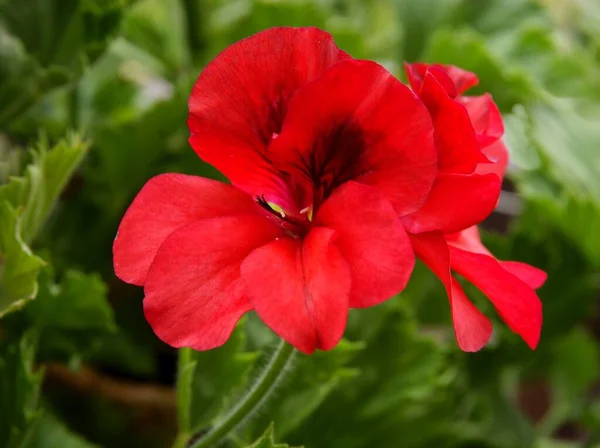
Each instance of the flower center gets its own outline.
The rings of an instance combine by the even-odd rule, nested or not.
[[[295,213],[286,210],[274,202],[268,201],[263,197],[257,197],[256,200],[260,206],[269,212],[269,217],[275,220],[283,228],[287,231],[289,235],[295,238],[300,238],[306,234],[312,225],[313,213],[313,207],[307,207]]]

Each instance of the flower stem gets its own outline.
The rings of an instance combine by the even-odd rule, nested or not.
[[[188,448],[207,448],[216,446],[233,431],[261,405],[268,397],[284,374],[295,352],[294,347],[282,340],[273,355],[268,364],[255,383],[246,394],[241,398],[236,406],[222,419],[215,423],[211,431],[201,437],[191,436],[192,442],[188,444]]]

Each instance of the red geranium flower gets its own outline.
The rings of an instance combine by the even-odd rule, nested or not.
[[[542,305],[534,290],[542,286],[547,277],[543,271],[523,263],[496,260],[480,241],[476,225],[490,214],[497,203],[501,183],[508,161],[508,153],[501,139],[504,131],[501,114],[489,94],[471,97],[462,96],[463,91],[479,83],[476,75],[453,66],[430,65],[418,63],[405,66],[411,86],[427,106],[433,118],[439,163],[439,173],[429,198],[420,210],[404,219],[415,253],[443,281],[449,298],[456,337],[460,348],[466,351],[478,351],[488,342],[492,331],[491,322],[469,301],[457,280],[452,276],[451,271],[458,273],[479,288],[491,301],[501,317],[513,331],[520,335],[532,349],[538,345],[542,321]]]
[[[378,304],[402,290],[412,272],[414,257],[406,231],[398,218],[417,211],[425,201],[437,174],[437,158],[430,115],[416,95],[375,62],[355,61],[336,47],[330,35],[315,28],[278,28],[265,31],[229,47],[205,68],[194,86],[189,103],[190,143],[199,156],[225,174],[233,185],[181,174],[164,174],[151,179],[138,194],[124,216],[113,246],[115,272],[124,281],[145,287],[144,314],[158,336],[172,346],[205,350],[224,344],[242,314],[254,310],[273,331],[305,353],[334,348],[344,332],[349,307],[366,307]]]

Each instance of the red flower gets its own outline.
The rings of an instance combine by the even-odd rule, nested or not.
[[[157,335],[172,346],[206,350],[225,343],[241,315],[252,309],[276,333],[305,353],[333,348],[343,335],[349,307],[367,307],[380,303],[403,289],[415,263],[410,241],[399,218],[421,208],[437,175],[437,160],[430,114],[414,93],[374,62],[353,60],[336,47],[330,35],[315,28],[280,28],[267,30],[229,47],[205,68],[195,84],[189,103],[190,143],[199,156],[226,174],[233,186],[198,177],[169,173],[152,178],[137,195],[121,222],[113,247],[115,272],[124,281],[145,287],[144,313]]]
[[[422,208],[404,219],[415,253],[444,283],[450,303],[456,337],[460,348],[466,351],[478,351],[488,342],[492,331],[491,322],[469,300],[450,271],[458,273],[479,288],[491,301],[501,317],[513,331],[520,335],[533,350],[538,344],[542,321],[542,305],[534,290],[545,282],[546,275],[543,271],[523,263],[497,260],[481,243],[476,225],[491,213],[497,202],[501,182],[508,160],[508,153],[501,139],[504,130],[501,115],[489,94],[472,97],[461,96],[464,91],[478,83],[476,75],[453,66],[419,64],[405,65],[410,84],[427,106],[433,118],[439,163],[439,173],[429,198]]]

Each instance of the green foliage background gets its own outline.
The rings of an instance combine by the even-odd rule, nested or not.
[[[176,352],[155,339],[141,313],[141,291],[121,283],[112,272],[111,243],[123,211],[146,180],[157,173],[175,171],[219,178],[220,174],[197,158],[187,144],[187,98],[195,78],[205,64],[226,46],[265,27],[314,25],[332,32],[339,46],[358,58],[375,59],[402,78],[402,60],[452,63],[477,72],[482,83],[473,93],[490,91],[504,114],[512,163],[507,188],[517,190],[508,214],[495,214],[486,225],[485,241],[499,258],[528,262],[547,271],[550,279],[541,291],[545,320],[540,347],[533,353],[501,324],[497,324],[492,343],[478,354],[461,354],[454,342],[445,294],[437,279],[419,264],[406,292],[376,308],[352,311],[345,340],[332,352],[296,357],[294,367],[270,401],[226,445],[232,447],[271,447],[304,446],[312,448],[413,447],[567,448],[600,446],[599,354],[600,232],[600,3],[593,0],[73,0],[0,0],[0,448],[181,447],[192,433],[206,427],[247,388],[276,341],[252,314],[242,321],[225,347],[178,360]],[[469,295],[492,316],[492,311],[476,290],[468,288]]]

